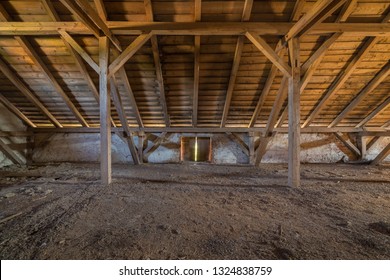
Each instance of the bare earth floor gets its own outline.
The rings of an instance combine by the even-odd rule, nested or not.
[[[99,166],[94,164],[65,164],[24,168],[12,167],[0,169],[0,259],[390,259],[390,166],[375,167],[353,164],[307,164],[302,166],[302,187],[294,189],[286,187],[287,166],[282,164],[265,164],[260,167],[181,164],[147,165],[140,166],[118,165],[113,168],[113,184],[107,188],[99,185]]]

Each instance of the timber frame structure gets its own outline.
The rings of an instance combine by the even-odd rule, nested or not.
[[[361,157],[379,138],[390,136],[390,2],[386,0],[291,0],[265,1],[243,0],[228,1],[174,0],[93,0],[13,0],[0,2],[0,102],[24,122],[34,132],[68,132],[101,133],[101,175],[103,184],[111,183],[111,133],[118,133],[125,139],[135,164],[142,163],[142,139],[137,146],[133,139],[134,133],[144,139],[145,133],[160,132],[162,140],[166,133],[227,133],[233,137],[235,133],[248,133],[251,139],[258,137],[260,141],[251,141],[248,148],[255,164],[259,164],[269,142],[276,133],[288,133],[289,164],[288,185],[300,186],[300,133],[332,133],[349,149]],[[390,153],[389,144],[372,163],[377,164]],[[351,139],[351,135],[357,138],[355,145]]]

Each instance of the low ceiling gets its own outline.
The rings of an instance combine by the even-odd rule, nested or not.
[[[223,35],[219,33],[203,35],[177,35],[173,30],[171,35],[157,35],[148,40],[124,65],[126,75],[116,75],[117,84],[129,126],[162,127],[265,127],[273,116],[272,126],[287,126],[287,95],[283,75],[263,53],[245,35]],[[306,81],[301,91],[301,126],[344,127],[390,127],[390,78],[389,74],[390,46],[390,33],[381,34],[377,37],[369,37],[362,33],[321,33],[308,32],[300,37],[300,57],[302,65],[302,80]],[[99,77],[95,70],[70,46],[69,41],[57,34],[18,32],[5,32],[0,27],[0,101],[26,121],[28,125],[36,127],[99,127],[99,114],[98,95]],[[213,23],[250,21],[255,22],[282,23],[296,22],[313,8],[317,1],[282,0],[252,1],[137,0],[123,1],[118,0],[102,1],[89,1],[90,6],[107,19],[109,26],[119,22],[190,22],[199,21]],[[1,1],[0,18],[4,25],[17,22],[25,22],[27,27],[36,22],[44,26],[54,21],[79,22],[79,18],[63,4],[79,1],[16,0],[12,1]],[[348,0],[323,19],[323,23],[381,23],[388,28],[390,5],[389,0]],[[95,63],[99,63],[99,44],[96,36],[72,31],[69,35]],[[281,50],[283,60],[288,63],[288,52],[276,45],[283,43],[281,35],[264,34],[260,37],[277,53]],[[128,35],[124,32],[114,32],[123,50],[139,36]],[[115,126],[122,126],[114,105],[112,111],[112,121]],[[111,61],[119,54],[112,50]]]

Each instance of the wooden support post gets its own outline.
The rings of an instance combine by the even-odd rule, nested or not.
[[[255,163],[255,140],[254,133],[250,132],[249,135],[249,163],[252,165],[256,164]]]
[[[110,99],[111,101],[108,79],[108,71],[109,49],[109,39],[106,37],[99,37],[99,65],[100,69],[99,73],[100,79],[99,78],[100,100],[100,130],[101,158],[101,178],[102,184],[106,185],[110,184],[112,180],[111,175],[112,175],[111,156],[111,133],[110,116],[111,108]]]
[[[371,163],[371,165],[377,165],[385,159],[390,153],[390,142],[382,151],[382,152],[378,154],[378,155]]]
[[[289,43],[289,49],[292,72],[292,76],[289,80],[288,87],[288,115],[289,126],[288,133],[288,185],[291,187],[296,187],[300,186],[300,58],[299,49],[300,47],[298,38],[293,38]]]
[[[357,145],[360,151],[360,159],[363,160],[366,158],[367,149],[366,140],[367,140],[365,136],[359,135],[357,137]]]
[[[143,162],[143,149],[145,136],[146,135],[142,132],[138,134],[138,153],[139,163],[142,164]]]

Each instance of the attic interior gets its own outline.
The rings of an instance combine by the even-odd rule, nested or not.
[[[218,1],[184,0],[12,0],[0,2],[0,227],[0,256],[5,259],[388,259],[390,255],[390,164],[390,0],[222,0]]]

